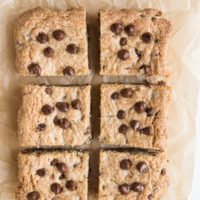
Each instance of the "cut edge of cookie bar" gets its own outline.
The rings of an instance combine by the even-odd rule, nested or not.
[[[100,27],[101,31],[100,42],[100,46],[101,56],[100,54],[101,66],[100,75],[110,76],[127,75],[134,75],[139,76],[143,79],[146,79],[152,82],[157,82],[163,80],[169,76],[169,71],[165,63],[165,58],[166,48],[171,31],[171,22],[166,19],[162,17],[162,12],[158,10],[154,9],[145,9],[140,11],[136,11],[132,9],[124,9],[120,10],[100,10]],[[152,58],[154,54],[157,55]],[[139,28],[137,31],[137,25]],[[120,50],[125,50],[124,52]],[[148,43],[148,39],[150,40]],[[125,52],[127,50],[129,52]]]
[[[90,97],[91,89],[91,85],[71,86],[60,86],[38,85],[30,85],[32,84],[22,86],[22,102],[20,107],[18,111],[18,142],[20,147],[25,148],[36,148],[40,147],[44,148],[55,147],[74,147],[82,145],[86,145],[90,143],[92,137],[91,130],[90,112],[91,104],[91,95]],[[77,106],[81,102],[80,108],[78,107],[74,107],[77,99]],[[65,103],[62,106],[59,102]],[[45,105],[51,105],[48,107]],[[67,94],[69,91],[69,95]],[[47,112],[46,114],[43,112]]]
[[[132,84],[102,84],[101,86],[100,115],[101,113],[100,122],[100,134],[99,138],[101,143],[103,146],[122,147],[130,147],[142,149],[149,149],[155,151],[163,151],[166,149],[167,145],[168,129],[167,124],[168,112],[171,96],[171,88],[166,85],[154,85]],[[138,102],[145,102],[145,110],[140,113],[136,112],[135,105]],[[127,88],[130,88],[132,94],[130,99],[135,97],[137,99],[129,101],[129,97],[122,96]],[[125,123],[126,132],[120,133],[119,128]],[[146,127],[150,127],[151,134],[145,129]],[[121,120],[118,114],[124,116]],[[119,113],[119,109],[123,111],[123,113]],[[148,99],[148,103],[144,101]],[[133,123],[130,121],[136,121]],[[118,136],[115,134],[120,134]],[[153,96],[153,100],[151,100]]]
[[[169,178],[167,174],[167,162],[168,162],[166,153],[162,153],[156,154],[145,152],[138,151],[122,150],[100,150],[99,179],[99,185],[98,200],[105,200],[114,198],[119,199],[125,199],[129,200],[136,199],[134,200],[155,199],[161,199],[166,192],[169,185]],[[129,172],[130,169],[135,170]]]
[[[65,197],[78,196],[83,198],[83,200],[88,200],[88,187],[89,165],[89,151],[63,150],[59,151],[51,150],[48,151],[22,152],[18,153],[18,176],[20,184],[17,192],[16,193],[16,199],[19,200],[45,199],[58,199],[64,200]],[[73,175],[73,170],[75,171]]]
[[[14,36],[15,40],[16,60],[16,68],[21,76],[72,76],[89,75],[90,73],[88,57],[88,42],[87,38],[86,15],[86,11],[84,7],[70,9],[63,11],[56,11],[41,7],[37,7],[21,14],[16,20]]]

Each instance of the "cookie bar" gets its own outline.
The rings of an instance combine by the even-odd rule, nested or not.
[[[25,85],[22,90],[22,104],[18,114],[18,133],[19,143],[21,147],[41,147],[62,146],[66,146],[68,145],[73,146],[85,144],[89,142],[91,138],[90,127],[90,86],[71,86],[65,87],[51,86]]]
[[[16,67],[21,76],[44,76],[85,75],[89,75],[88,58],[88,52],[86,20],[86,11],[82,8],[56,12],[48,9],[39,7],[24,13],[17,19],[16,24],[15,35],[16,57]]]
[[[167,134],[166,127],[167,113],[170,96],[170,87],[163,85],[137,85],[115,84],[103,84],[101,87],[101,128],[100,139],[103,144],[116,145],[127,146],[131,147],[151,149],[158,150],[163,150],[166,145]]]
[[[155,156],[144,153],[117,152],[115,151],[102,151],[100,154],[100,165],[99,188],[99,200],[109,200],[114,199],[125,200],[156,200],[161,199],[166,190],[168,186],[168,177],[166,174],[166,158],[164,154],[160,154]]]
[[[100,30],[101,34],[100,39],[100,49],[101,53],[100,57],[101,63],[101,69],[100,74],[103,75],[115,76],[116,75],[137,75],[145,77],[154,76],[158,78],[167,76],[169,73],[165,65],[164,60],[165,55],[166,47],[171,30],[171,26],[170,22],[162,17],[162,12],[154,9],[147,9],[140,11],[136,11],[129,9],[125,9],[121,10],[100,10]]]
[[[88,174],[89,156],[87,152],[75,152],[77,151],[69,152],[64,151],[60,152],[52,152],[36,153],[26,154],[20,153],[18,159],[19,173],[19,177],[20,185],[19,190],[17,194],[17,200],[61,200],[69,199],[74,200],[78,199],[87,200],[88,198]]]

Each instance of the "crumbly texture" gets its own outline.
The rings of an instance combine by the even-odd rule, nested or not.
[[[129,200],[160,200],[165,192],[168,186],[168,177],[166,173],[166,158],[164,154],[160,154],[155,156],[143,153],[116,152],[114,151],[102,151],[100,154],[100,165],[99,188],[99,200],[120,200],[124,199]],[[127,184],[128,186],[124,188],[123,184]]]
[[[171,92],[169,86],[153,85],[137,85],[115,84],[103,84],[101,87],[101,128],[100,139],[103,144],[126,146],[158,150],[164,150],[166,146],[167,136],[167,127],[166,129],[167,114],[170,97]]]
[[[100,74],[103,75],[115,76],[116,75],[132,75],[143,76],[147,78],[151,76],[159,80],[163,77],[167,77],[169,73],[165,64],[164,60],[167,42],[170,35],[171,29],[171,23],[167,20],[162,17],[162,12],[154,9],[147,9],[140,11],[136,11],[129,9],[123,9],[121,10],[101,10],[100,15],[100,30],[101,34],[100,39],[100,48],[101,54],[100,58],[101,62],[101,69]],[[127,52],[121,52],[119,57],[118,55],[121,50],[129,51]],[[144,64],[146,67],[145,69]]]
[[[89,156],[87,152],[68,152],[64,151],[62,152],[56,152],[36,153],[26,154],[20,153],[18,158],[19,176],[20,185],[19,190],[17,194],[17,200],[48,200],[62,200],[66,199],[75,200],[81,199],[83,200],[87,200],[88,192],[88,174]]]
[[[28,11],[22,14],[16,21],[15,36],[16,58],[16,67],[21,76],[53,76],[76,75],[85,75],[89,74],[88,59],[87,29],[86,26],[86,11],[82,8],[56,12],[48,9],[39,7]],[[69,53],[66,48],[69,44],[73,44],[70,48]],[[71,72],[66,72],[65,68],[70,66]],[[47,47],[53,48],[51,50],[47,49],[45,54],[44,52]]]
[[[22,147],[41,147],[64,146],[68,145],[73,146],[85,144],[89,142],[91,138],[90,123],[90,85],[80,86],[75,86],[63,87],[51,86],[25,85],[22,90],[22,104],[19,110],[18,117],[18,131],[19,145]]]

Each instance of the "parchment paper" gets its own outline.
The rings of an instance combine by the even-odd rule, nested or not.
[[[200,182],[199,164],[200,156],[200,149],[198,143],[200,134],[197,130],[198,121],[197,114],[200,116],[198,99],[200,86],[200,28],[199,24],[200,20],[200,0],[183,0],[179,1],[165,0],[89,0],[0,0],[0,200],[10,200],[15,199],[15,192],[17,188],[17,162],[16,157],[18,149],[16,137],[17,133],[17,111],[20,105],[21,98],[20,89],[20,85],[26,83],[41,83],[61,85],[90,83],[93,85],[92,92],[92,116],[93,133],[95,139],[91,145],[92,167],[90,183],[90,199],[97,199],[96,195],[98,185],[97,181],[98,167],[98,150],[99,144],[96,138],[99,133],[99,124],[98,120],[99,114],[99,85],[102,81],[107,82],[133,83],[135,80],[131,77],[103,78],[97,75],[99,67],[98,61],[99,57],[98,42],[98,34],[97,13],[100,8],[128,8],[141,9],[149,7],[160,9],[166,13],[166,17],[172,21],[173,27],[173,31],[168,50],[167,58],[167,64],[170,68],[172,73],[170,84],[173,88],[173,96],[170,108],[169,117],[169,146],[168,150],[170,162],[168,171],[170,178],[170,187],[163,200],[199,200],[200,198],[198,194]],[[21,13],[37,6],[42,6],[52,8],[57,10],[80,6],[86,7],[88,14],[90,42],[89,50],[90,54],[90,65],[92,69],[92,75],[85,78],[74,79],[64,78],[19,78],[14,65],[14,47],[13,32],[15,18]],[[193,169],[196,162],[196,170]]]

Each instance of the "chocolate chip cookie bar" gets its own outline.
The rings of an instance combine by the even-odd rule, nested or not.
[[[86,11],[82,8],[56,12],[45,8],[35,8],[24,13],[17,19],[16,24],[15,35],[16,57],[16,67],[21,76],[60,76],[87,75],[89,74],[88,59],[88,52],[86,20]]]
[[[41,147],[64,146],[73,146],[85,144],[90,142],[91,137],[90,126],[90,86],[87,85],[83,86],[71,86],[65,87],[51,86],[25,85],[22,90],[22,104],[18,114],[18,133],[19,143],[21,147]]]
[[[20,153],[18,159],[19,173],[19,177],[20,185],[19,190],[17,194],[17,200],[62,200],[71,199],[75,200],[77,199],[88,200],[88,174],[89,156],[87,152],[77,152],[75,151],[71,152],[63,151],[61,152],[55,152],[33,153],[26,154]]]
[[[112,199],[127,200],[156,200],[161,199],[166,190],[168,186],[168,177],[166,173],[166,156],[162,153],[158,155],[152,155],[145,153],[138,152],[132,153],[128,152],[102,151],[100,154],[100,165],[99,188],[99,200],[108,200]]]
[[[138,85],[116,84],[103,84],[101,87],[101,128],[100,139],[103,144],[116,145],[140,148],[159,150],[164,150],[166,145],[167,135],[166,124],[168,107],[170,96],[170,87],[163,85]]]
[[[136,11],[129,9],[125,9],[121,10],[100,10],[100,29],[101,34],[100,39],[100,49],[101,53],[100,57],[101,63],[101,69],[100,74],[103,75],[115,76],[116,75],[135,75],[143,77],[154,77],[159,80],[163,77],[167,77],[169,73],[165,65],[164,59],[165,55],[166,47],[171,30],[171,25],[169,21],[162,17],[162,12],[154,9],[147,9],[140,11]]]

